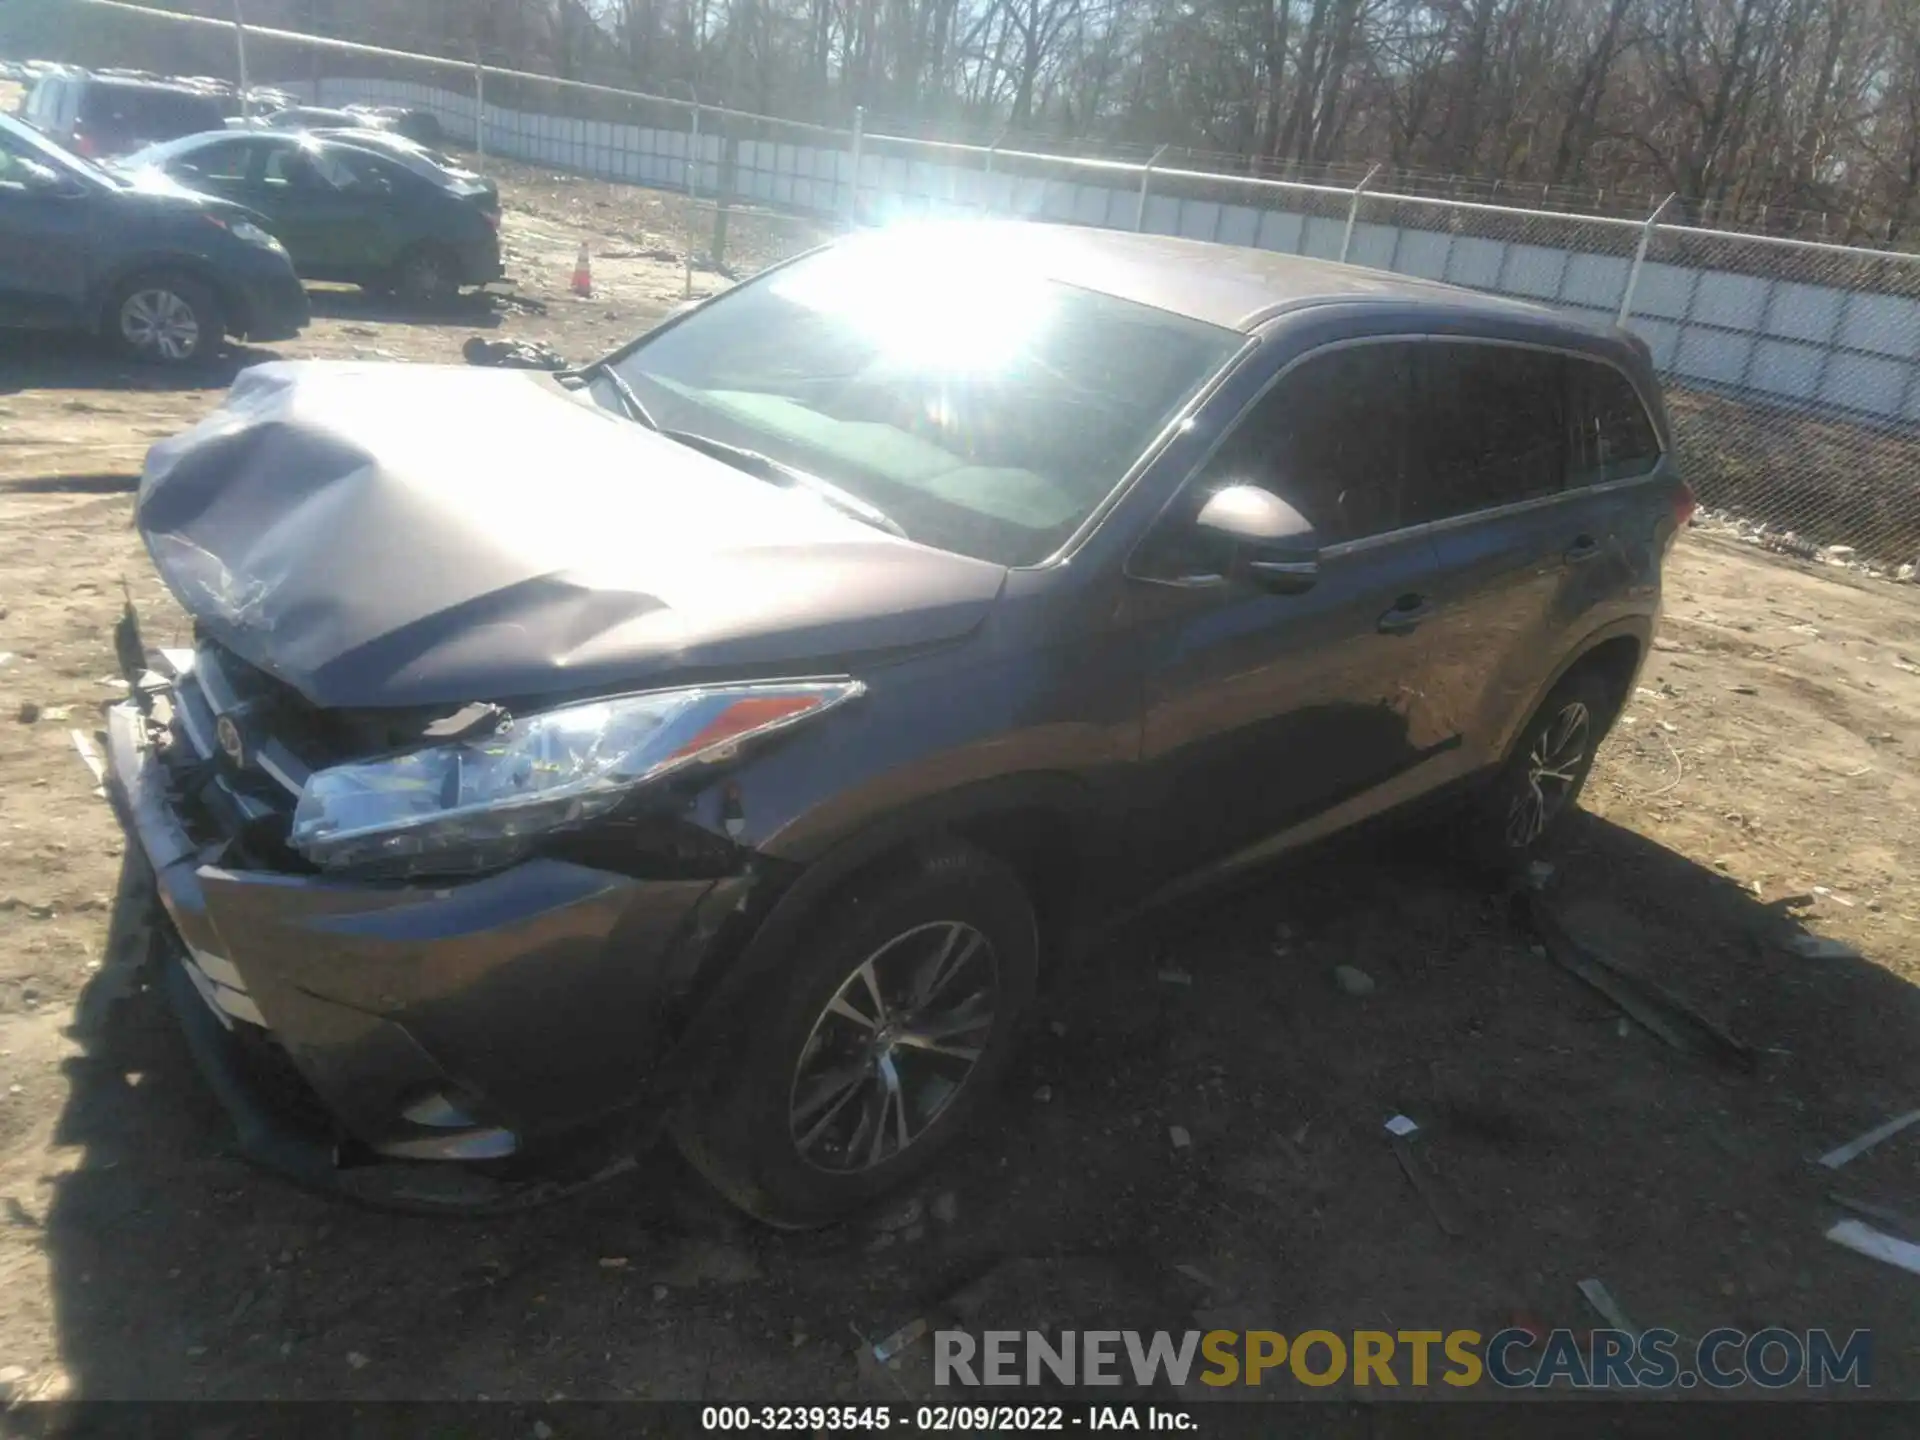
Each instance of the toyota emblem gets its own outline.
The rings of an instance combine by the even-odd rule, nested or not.
[[[220,715],[216,722],[216,739],[221,749],[235,765],[244,765],[246,756],[244,737],[235,721],[229,715]]]

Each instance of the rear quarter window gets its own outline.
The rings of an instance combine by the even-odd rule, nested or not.
[[[1657,431],[1639,394],[1625,375],[1612,366],[1598,361],[1569,360],[1569,406],[1572,431],[1569,461],[1569,484],[1588,485],[1647,474],[1656,466],[1662,453]]]

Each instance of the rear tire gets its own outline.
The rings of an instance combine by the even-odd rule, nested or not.
[[[1502,873],[1520,869],[1541,853],[1577,802],[1601,743],[1613,724],[1622,702],[1609,678],[1593,667],[1579,667],[1562,678],[1521,730],[1504,762],[1464,817],[1468,850],[1483,867]]]
[[[396,264],[389,284],[394,293],[405,303],[425,308],[435,308],[447,306],[459,293],[460,270],[457,258],[443,246],[424,242],[409,249]]]
[[[1035,991],[1038,928],[1025,890],[1005,864],[970,846],[951,842],[916,858],[913,865],[835,900],[820,926],[801,940],[767,980],[763,1001],[747,1022],[745,1045],[713,1090],[690,1102],[674,1122],[675,1139],[688,1160],[733,1203],[762,1221],[783,1228],[810,1228],[837,1220],[925,1172],[966,1127],[1006,1070]]]
[[[137,275],[118,286],[109,300],[105,316],[108,334],[123,354],[142,362],[171,366],[188,365],[214,355],[223,341],[225,320],[212,288],[184,273],[165,271]]]

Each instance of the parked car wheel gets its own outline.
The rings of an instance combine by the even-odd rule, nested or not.
[[[815,1227],[846,1215],[929,1168],[992,1093],[1005,1068],[1033,996],[1037,965],[1037,924],[1024,889],[1008,867],[977,849],[956,843],[925,855],[908,871],[835,905],[824,925],[797,947],[753,1022],[751,1055],[675,1121],[676,1138],[690,1161],[732,1201],[767,1223],[790,1228]]]
[[[459,292],[459,268],[457,258],[441,246],[421,243],[405,253],[396,266],[391,283],[393,291],[404,302],[422,307],[448,304]]]
[[[1485,863],[1502,869],[1515,867],[1536,856],[1574,807],[1595,759],[1597,748],[1611,727],[1621,704],[1614,685],[1599,669],[1581,665],[1560,680],[1522,730],[1497,775],[1476,803],[1468,820],[1473,851]]]
[[[224,337],[224,322],[216,296],[207,286],[185,275],[162,272],[137,276],[119,286],[109,303],[107,322],[114,340],[125,353],[142,361],[170,365],[187,364],[214,354]]]

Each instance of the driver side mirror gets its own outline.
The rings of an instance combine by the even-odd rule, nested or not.
[[[1210,496],[1194,521],[1198,528],[1227,537],[1234,545],[1233,574],[1275,594],[1300,594],[1311,588],[1318,579],[1319,548],[1311,524],[1293,506],[1263,488],[1244,484],[1225,487]]]

